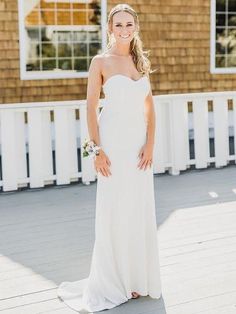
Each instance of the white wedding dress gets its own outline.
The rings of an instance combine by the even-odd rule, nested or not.
[[[58,296],[70,307],[78,311],[94,312],[112,308],[132,298],[131,292],[136,292],[143,296],[148,296],[159,299],[161,295],[161,284],[155,206],[153,174],[153,166],[140,170],[137,166],[140,160],[138,156],[140,150],[145,143],[147,126],[144,111],[144,101],[150,90],[150,83],[148,77],[144,76],[136,81],[122,74],[115,74],[106,81],[103,87],[105,98],[105,104],[98,118],[100,143],[111,162],[110,170],[113,175],[106,177],[98,173],[97,183],[96,206],[95,239],[90,272],[85,285],[81,289],[81,281],[61,283],[57,291]]]

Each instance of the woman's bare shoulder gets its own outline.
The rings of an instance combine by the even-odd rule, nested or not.
[[[103,53],[95,55],[92,59],[91,62],[91,67],[97,69],[95,70],[99,72],[101,76],[104,76],[104,72],[105,74],[113,64],[114,62],[112,58],[112,55],[109,55],[109,53],[103,52]]]
[[[103,56],[100,54],[96,54],[98,55],[94,55],[91,60],[89,68],[89,73],[93,75],[97,74],[99,76],[101,75],[103,67],[104,67]]]
[[[99,67],[102,70],[104,68],[111,58],[111,56],[109,54],[105,53],[100,53],[102,54],[98,54],[94,56],[93,57],[91,60],[91,66]]]
[[[99,54],[98,54],[94,56],[93,56],[91,60],[91,64],[93,65],[97,65],[101,64],[103,60],[103,56]]]
[[[111,59],[112,57],[112,55],[108,53],[104,52],[99,54],[98,54],[93,57],[92,60],[97,60],[94,62],[100,62],[104,61],[108,59]]]

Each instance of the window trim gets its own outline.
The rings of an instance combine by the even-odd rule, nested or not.
[[[24,44],[25,40],[25,36],[24,13],[24,0],[18,0],[18,14],[19,36],[19,53],[20,61],[19,59],[20,65],[20,80],[33,80],[52,79],[56,79],[79,78],[88,78],[88,71],[80,72],[62,70],[54,71],[26,71],[26,51],[25,49],[26,45]],[[106,47],[107,43],[106,25],[107,9],[107,0],[101,0],[101,39],[102,51],[104,51]]]
[[[210,31],[211,29],[210,40],[210,72],[213,74],[221,74],[236,73],[236,67],[232,67],[228,68],[227,67],[221,68],[217,68],[215,65],[215,56],[216,52],[215,47],[216,25],[216,0],[211,0],[211,18],[210,22],[211,24]]]

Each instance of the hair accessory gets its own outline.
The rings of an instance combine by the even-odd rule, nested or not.
[[[119,8],[115,9],[114,11],[110,12],[110,16],[112,16],[116,13],[118,12],[125,11],[129,13],[131,12],[137,17],[138,17],[137,13],[132,9],[130,8],[124,7],[126,8],[121,8],[123,9]]]

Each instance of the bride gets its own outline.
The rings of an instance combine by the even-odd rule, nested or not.
[[[89,70],[87,93],[87,118],[90,141],[85,148],[89,155],[93,156],[94,166],[97,173],[95,240],[89,276],[82,291],[80,281],[62,282],[58,289],[58,296],[69,306],[75,310],[93,312],[110,309],[131,299],[149,295],[150,297],[159,299],[161,295],[161,284],[155,206],[153,174],[153,152],[155,137],[155,113],[149,77],[151,71],[150,62],[142,48],[142,44],[139,34],[139,25],[138,16],[132,7],[126,4],[119,4],[112,8],[108,16],[107,27],[109,41],[106,51],[92,58]],[[105,95],[104,106],[97,119],[97,110],[102,87]]]

